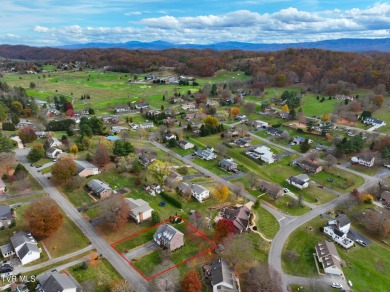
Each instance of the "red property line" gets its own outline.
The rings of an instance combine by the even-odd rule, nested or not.
[[[184,264],[185,263],[202,256],[216,248],[218,246],[204,234],[196,228],[190,223],[179,216],[175,216],[172,218],[179,218],[210,244],[212,245],[212,247],[204,251],[185,260],[169,268],[149,277],[145,275],[121,253],[118,250],[115,246],[120,243],[148,231],[157,227],[173,219],[171,218],[159,223],[126,237],[110,245],[125,261],[141,275],[144,279],[148,281],[153,279],[163,274]]]

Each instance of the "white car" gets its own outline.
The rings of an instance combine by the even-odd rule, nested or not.
[[[356,242],[364,247],[368,246],[367,245],[363,240],[358,239],[354,241]]]
[[[290,193],[290,190],[287,188],[283,188],[283,192],[286,193]]]
[[[332,288],[342,289],[343,287],[341,284],[333,282],[331,285]]]

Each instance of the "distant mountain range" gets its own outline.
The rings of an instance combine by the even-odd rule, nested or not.
[[[240,42],[223,42],[205,45],[201,44],[176,44],[162,41],[146,42],[131,41],[124,43],[92,43],[68,45],[59,47],[58,48],[73,50],[75,49],[90,48],[112,48],[135,49],[162,50],[174,48],[183,49],[203,49],[226,50],[262,51],[273,51],[282,50],[288,48],[314,48],[337,51],[353,52],[374,51],[390,52],[390,38],[380,39],[354,39],[346,39],[328,40],[313,42],[292,43],[278,44],[274,43],[270,44],[260,44]]]

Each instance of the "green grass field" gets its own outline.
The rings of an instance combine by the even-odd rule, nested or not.
[[[276,234],[279,230],[279,224],[278,222],[273,215],[263,208],[260,208],[256,210],[252,209],[255,213],[257,217],[256,224],[258,231],[262,233],[265,237],[269,239],[273,239]]]
[[[339,103],[340,103],[340,101],[335,99],[328,100],[328,97],[325,96],[325,99],[322,103],[321,101],[316,99],[317,95],[311,94],[306,94],[301,100],[301,106],[304,113],[307,116],[313,117],[314,116],[319,117],[325,114],[329,114],[333,112],[334,110],[334,106]],[[320,95],[320,100],[322,97],[322,95]]]

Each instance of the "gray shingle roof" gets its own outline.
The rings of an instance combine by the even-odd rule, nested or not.
[[[171,225],[163,224],[162,226],[161,224],[153,236],[156,240],[157,238],[160,240],[166,242],[170,242],[173,237],[177,234],[181,234],[184,235],[184,234],[172,226]]]
[[[147,202],[141,199],[133,200],[135,199],[130,198],[126,198],[128,204],[131,211],[134,215],[137,215],[144,212],[151,210],[153,210]]]
[[[25,243],[22,247],[17,253],[17,254],[20,259],[23,259],[27,254],[31,252],[35,252],[40,253],[40,251],[36,243]]]
[[[111,190],[111,189],[108,184],[105,183],[101,181],[96,179],[92,179],[91,181],[87,183],[87,186],[94,192],[98,194],[106,190]]]
[[[0,205],[0,220],[11,220],[12,218],[11,210],[9,206],[6,206]]]
[[[233,289],[229,289],[229,291],[238,291],[236,287],[236,282],[233,276],[233,272],[232,268],[228,265],[226,261],[222,259],[219,259],[211,263],[211,284],[214,286],[224,282],[234,287]]]
[[[49,276],[49,278],[43,283],[41,283],[43,288],[44,292],[61,292],[67,289],[77,289],[77,287],[73,281],[67,276],[63,274],[54,273]]]
[[[76,162],[77,169],[77,173],[79,173],[83,171],[85,169],[94,169],[98,167],[93,164],[87,161],[84,161],[74,160],[75,164]]]
[[[21,232],[16,233],[12,236],[11,236],[10,240],[15,249],[16,248],[27,242],[36,243],[35,239],[33,238],[31,234],[24,231],[19,231]]]

